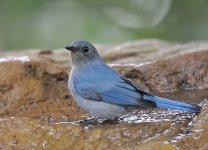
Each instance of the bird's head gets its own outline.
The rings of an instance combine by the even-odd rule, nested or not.
[[[95,47],[90,43],[86,41],[73,41],[70,45],[65,47],[65,48],[71,52],[72,59],[73,65],[81,65],[88,64],[94,62],[102,62],[102,60],[99,55]]]

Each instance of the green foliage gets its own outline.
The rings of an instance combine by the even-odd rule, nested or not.
[[[208,32],[207,28],[208,24],[208,2],[205,0],[130,0],[126,1],[116,0],[79,0],[75,1],[71,0],[63,0],[59,1],[53,0],[23,0],[19,1],[15,0],[0,0],[0,50],[37,48],[57,48],[62,47],[72,40],[77,39],[85,39],[92,42],[103,43],[114,43],[143,38],[159,38],[167,40],[181,41],[200,40],[208,40]]]

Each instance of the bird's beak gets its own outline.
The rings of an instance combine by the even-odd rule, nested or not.
[[[72,52],[75,52],[76,48],[73,46],[67,46],[64,48]]]

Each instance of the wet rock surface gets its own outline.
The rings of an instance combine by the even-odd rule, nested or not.
[[[140,87],[156,95],[201,105],[203,108],[202,112],[198,114],[191,114],[157,108],[155,109],[140,110],[127,115],[116,121],[102,121],[90,119],[88,115],[81,109],[76,104],[69,93],[67,86],[68,74],[70,70],[68,62],[65,58],[69,58],[69,54],[61,53],[54,51],[48,51],[17,52],[1,53],[1,57],[8,57],[0,60],[0,149],[143,149],[160,149],[164,150],[185,149],[193,150],[198,149],[208,149],[207,138],[208,140],[208,110],[207,106],[208,92],[208,52],[205,47],[194,44],[181,45],[176,43],[170,43],[159,41],[153,41],[148,44],[143,41],[125,44],[120,46],[106,46],[109,50],[105,52],[101,52],[106,62],[114,64],[112,66],[123,75],[133,80]],[[151,63],[141,65],[141,63],[152,61],[154,55],[159,56],[154,60],[162,59]],[[146,54],[145,50],[151,47],[153,49]],[[115,54],[109,56],[110,52]],[[124,64],[126,63],[135,63],[133,64]],[[17,56],[8,58],[13,55]],[[165,48],[169,49],[166,52]]]
[[[186,89],[203,89],[208,87],[208,52],[206,51],[202,51],[198,52],[194,52],[190,54],[186,54],[178,56],[175,57],[167,60],[160,60],[155,63],[147,64],[149,65],[138,66],[134,65],[126,67],[122,67],[122,65],[114,65],[120,72],[122,74],[129,78],[133,79],[139,85],[145,86],[147,90],[147,87],[150,91],[167,92],[171,92]]]

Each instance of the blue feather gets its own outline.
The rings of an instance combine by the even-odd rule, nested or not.
[[[138,97],[139,98],[141,98],[141,95],[139,93],[131,91],[127,89],[120,87],[116,87],[108,91],[101,93],[100,92],[100,96],[101,96],[103,101],[106,102],[119,105],[139,105]]]
[[[201,108],[202,107],[198,106],[182,102],[180,102],[168,99],[155,96],[148,95],[144,94],[143,97],[143,99],[151,101],[156,103],[157,106],[163,108],[174,110],[178,110],[192,113],[196,113],[200,112]]]

